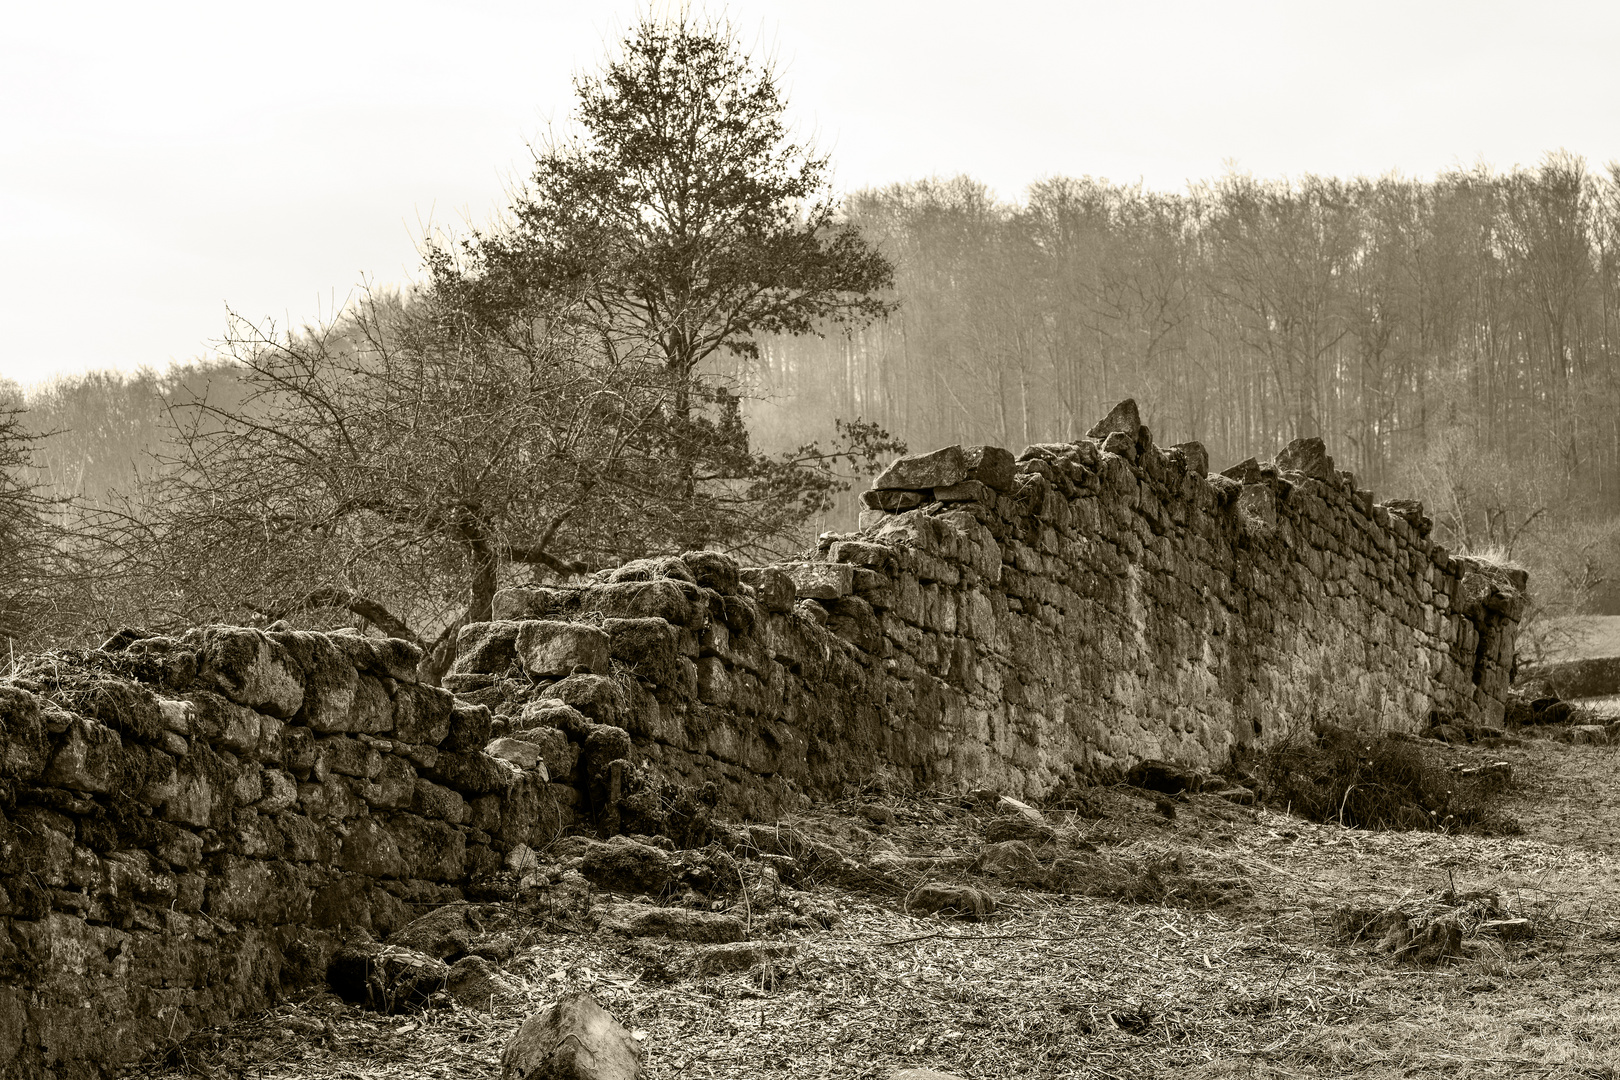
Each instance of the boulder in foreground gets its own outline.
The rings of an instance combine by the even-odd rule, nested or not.
[[[502,1057],[502,1080],[636,1080],[641,1074],[641,1047],[632,1034],[607,1013],[589,993],[579,992],[568,995],[528,1018],[507,1044]]]

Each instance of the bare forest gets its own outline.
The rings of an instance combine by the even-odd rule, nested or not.
[[[1236,173],[1171,194],[1091,179],[1051,178],[1032,185],[1021,203],[1003,203],[966,176],[856,192],[839,207],[837,224],[893,263],[892,282],[867,266],[866,286],[883,285],[855,319],[835,310],[802,312],[793,327],[755,326],[738,342],[682,358],[681,387],[628,378],[634,360],[581,354],[579,307],[552,310],[550,325],[572,327],[540,344],[555,362],[543,380],[500,386],[500,369],[484,366],[484,387],[443,378],[456,366],[445,358],[470,355],[467,333],[449,347],[442,319],[394,317],[439,306],[458,280],[463,311],[479,303],[465,283],[476,278],[450,249],[429,252],[436,288],[364,296],[334,325],[277,339],[272,331],[237,322],[222,359],[158,374],[96,374],[11,390],[19,428],[33,435],[11,472],[31,510],[70,538],[96,533],[100,580],[119,583],[95,593],[80,550],[71,587],[54,596],[61,635],[95,636],[123,618],[279,617],[304,608],[285,597],[241,609],[242,597],[268,588],[189,555],[195,579],[229,583],[230,597],[171,584],[150,574],[131,593],[130,555],[163,545],[148,533],[157,500],[194,496],[207,433],[369,375],[397,385],[434,360],[433,391],[461,418],[435,436],[460,446],[540,439],[566,397],[577,446],[590,442],[587,457],[572,462],[595,476],[646,476],[646,460],[692,439],[711,460],[730,456],[717,475],[755,496],[699,505],[574,485],[559,499],[540,498],[526,529],[541,534],[560,513],[574,538],[529,563],[543,573],[608,564],[676,545],[789,551],[818,530],[853,525],[860,471],[896,448],[986,442],[1016,448],[1077,437],[1111,403],[1129,395],[1138,400],[1161,443],[1200,440],[1218,469],[1253,455],[1264,459],[1293,437],[1322,435],[1341,464],[1382,497],[1419,497],[1455,549],[1521,561],[1534,571],[1539,612],[1607,612],[1615,604],[1605,567],[1620,552],[1620,176],[1555,153],[1535,168],[1451,172],[1431,179],[1261,180]],[[406,591],[366,577],[360,563],[377,562],[369,577],[435,593],[423,582],[454,570],[420,544],[418,530],[341,550],[307,545],[299,568],[303,599]],[[646,417],[668,411],[669,395],[684,386],[694,395],[684,407],[707,425],[636,445],[625,429],[597,426],[581,439],[591,390],[638,394]],[[454,619],[453,597],[414,614],[436,626]],[[464,405],[481,395],[499,397],[504,408],[480,417]],[[357,605],[336,604],[326,618],[354,621]],[[359,469],[350,485],[371,483],[388,470]],[[109,521],[125,528],[109,562]],[[280,583],[286,559],[259,562]],[[324,429],[319,407],[297,422]],[[374,435],[387,435],[380,415],[364,419]],[[485,329],[481,350],[507,331]]]
[[[754,392],[760,429],[788,441],[838,415],[866,415],[918,449],[967,440],[1009,446],[1076,438],[1121,397],[1136,397],[1159,442],[1204,442],[1217,470],[1254,455],[1264,460],[1294,437],[1320,435],[1339,462],[1381,497],[1420,497],[1452,547],[1527,562],[1541,601],[1575,609],[1612,604],[1601,568],[1618,554],[1614,518],[1620,505],[1620,173],[1596,173],[1578,158],[1554,153],[1535,169],[1456,171],[1431,180],[1305,177],[1291,182],[1230,175],[1174,195],[1087,178],[1053,178],[1031,185],[1022,203],[1004,204],[968,177],[900,184],[851,196],[848,218],[895,261],[897,311],[858,332],[771,342]]]

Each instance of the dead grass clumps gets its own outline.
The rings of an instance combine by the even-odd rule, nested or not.
[[[1268,802],[1312,820],[1376,830],[1438,830],[1512,836],[1521,830],[1516,821],[1499,807],[1500,798],[1511,782],[1505,771],[1485,770],[1464,773],[1450,769],[1431,751],[1415,742],[1365,732],[1329,727],[1312,741],[1283,744],[1260,757],[1257,770],[1268,789]]]

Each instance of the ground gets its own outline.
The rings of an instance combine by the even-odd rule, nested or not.
[[[1620,1077],[1620,993],[1612,972],[1620,956],[1618,748],[1531,739],[1494,748],[1427,746],[1450,765],[1510,762],[1516,782],[1505,804],[1525,830],[1515,837],[1364,831],[1298,820],[1277,807],[1247,808],[1207,794],[1168,800],[1128,788],[1088,789],[1071,811],[1051,810],[1042,860],[1071,868],[1067,878],[972,869],[990,828],[1010,828],[993,801],[867,793],[780,826],[797,863],[738,848],[722,860],[750,885],[729,902],[756,938],[794,943],[796,954],[731,974],[699,975],[702,946],[608,930],[606,895],[567,911],[541,893],[484,910],[513,952],[502,964],[518,994],[490,1009],[451,1006],[386,1017],[314,993],[219,1032],[194,1035],[162,1066],[149,1061],[141,1075],[327,1079],[498,1077],[502,1046],[525,1017],[566,990],[587,989],[627,1027],[643,1032],[647,1078],[885,1078],[896,1066],[931,1067],[971,1078],[1583,1077]],[[1397,957],[1357,930],[1368,914],[1396,909],[1417,917],[1447,915],[1463,929],[1460,955],[1431,964]],[[974,922],[915,912],[915,885],[932,880],[969,882],[1000,902],[997,912]],[[1515,918],[1519,936],[1499,937],[1484,923]],[[795,890],[762,866],[798,867]],[[817,911],[831,929],[786,911]],[[852,859],[836,867],[823,856],[832,848]]]

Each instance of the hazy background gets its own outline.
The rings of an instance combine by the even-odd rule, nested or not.
[[[10,13],[0,50],[0,377],[29,384],[59,372],[163,365],[198,357],[223,330],[226,304],[250,317],[306,322],[331,311],[362,278],[403,282],[416,270],[416,244],[427,228],[487,222],[528,165],[525,144],[568,115],[573,70],[594,67],[642,9],[631,3],[29,4]],[[1173,192],[1234,167],[1262,177],[1402,173],[1418,177],[1483,160],[1504,171],[1561,147],[1599,164],[1620,156],[1620,100],[1611,81],[1620,10],[1605,4],[1360,3],[1001,3],[992,19],[983,5],[840,0],[805,3],[729,3],[730,19],[784,70],[800,128],[832,153],[843,191],[967,172],[1005,201],[1047,175],[1096,176]]]

